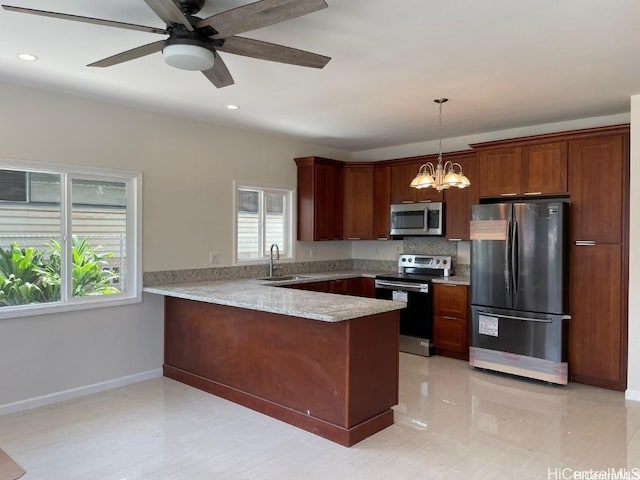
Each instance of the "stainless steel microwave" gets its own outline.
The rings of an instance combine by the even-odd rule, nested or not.
[[[392,204],[390,210],[390,235],[405,235],[410,236],[427,235],[442,236],[444,233],[444,204],[441,202],[430,202],[426,203],[416,203]]]

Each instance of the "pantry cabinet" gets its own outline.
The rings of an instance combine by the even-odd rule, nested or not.
[[[627,364],[628,238],[629,138],[626,129],[619,134],[598,136],[571,141],[569,145],[569,186],[571,194],[570,301],[571,314],[569,343],[571,376],[573,381],[623,391],[626,387]]]

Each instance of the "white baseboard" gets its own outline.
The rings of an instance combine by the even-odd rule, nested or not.
[[[162,377],[163,373],[161,368],[156,369],[132,375],[84,386],[66,390],[42,396],[27,399],[7,404],[0,405],[0,416],[27,410],[60,402],[67,400],[89,395],[111,389],[156,378]]]
[[[640,390],[633,390],[627,389],[625,392],[625,399],[628,400],[636,401],[640,401]]]

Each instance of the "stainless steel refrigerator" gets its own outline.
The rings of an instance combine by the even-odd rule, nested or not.
[[[470,364],[474,366],[543,380],[553,383],[566,384],[568,380],[567,340],[569,315],[568,306],[568,264],[569,204],[556,200],[472,205],[471,240],[471,295],[472,327],[470,353]]]

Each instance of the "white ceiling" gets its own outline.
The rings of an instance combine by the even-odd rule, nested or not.
[[[0,10],[0,80],[77,93],[156,111],[178,114],[218,124],[295,136],[315,143],[353,151],[431,140],[438,137],[437,106],[432,99],[442,96],[450,98],[443,111],[445,138],[510,128],[628,112],[630,95],[640,93],[640,0],[326,0],[330,8],[243,35],[330,56],[333,60],[322,70],[280,64],[226,54],[222,55],[237,84],[218,90],[199,73],[176,70],[164,64],[160,53],[108,68],[88,68],[86,64],[159,39],[158,35],[23,14]],[[162,23],[142,0],[79,1],[75,0],[1,0],[6,4],[160,27]],[[198,16],[203,17],[245,4],[249,0],[210,0]],[[24,63],[15,57],[20,51],[38,55],[38,62]],[[231,103],[241,106],[236,112],[224,108]]]

